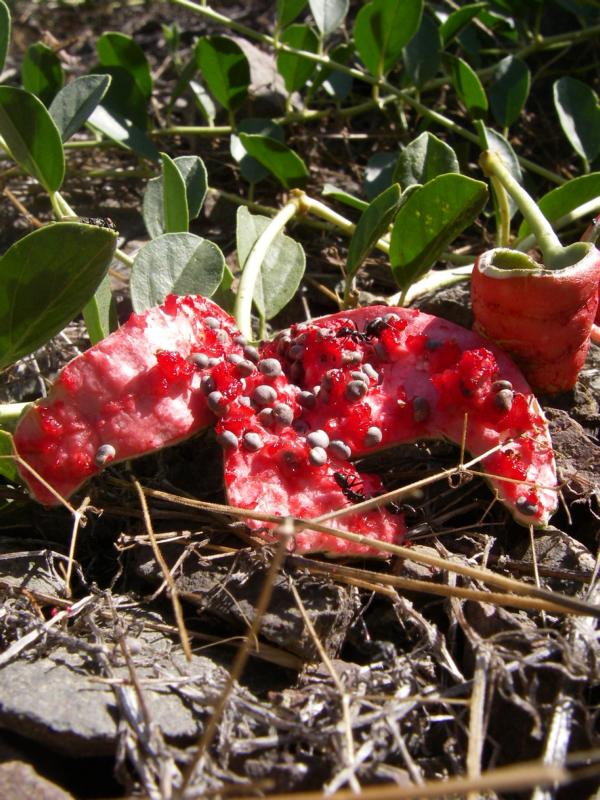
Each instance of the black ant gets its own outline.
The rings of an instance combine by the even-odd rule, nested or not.
[[[358,503],[364,501],[366,498],[360,489],[364,488],[361,479],[356,475],[349,476],[340,472],[334,472],[333,475],[334,479],[346,498],[353,502]],[[360,487],[359,491],[355,490]]]
[[[336,338],[348,338],[357,343],[368,343],[371,337],[366,333],[361,332],[355,329],[348,326],[343,326],[336,331]]]

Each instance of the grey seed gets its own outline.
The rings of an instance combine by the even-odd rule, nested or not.
[[[303,345],[306,343],[308,336],[305,332],[298,335],[292,340],[294,345]],[[299,330],[301,329],[296,329]]]
[[[226,400],[220,391],[211,391],[207,397],[207,404],[210,410],[217,416],[221,416],[227,412],[229,408],[229,406]]]
[[[247,407],[251,407],[252,405],[251,400],[248,396],[243,396],[239,398],[239,402],[242,406]]]
[[[350,372],[350,377],[354,379],[354,380],[358,380],[364,382],[368,385],[369,381],[368,377],[365,371],[361,370],[355,370]]]
[[[251,452],[255,452],[259,450],[263,447],[263,441],[261,437],[258,433],[254,432],[246,432],[243,436],[243,442],[244,446],[247,450]]]
[[[302,419],[295,419],[292,424],[292,428],[301,436],[305,436],[310,429],[310,427],[306,421]]]
[[[237,449],[239,444],[237,436],[232,432],[228,430],[225,430],[216,436],[217,440],[221,445],[225,449],[229,449],[233,450]]]
[[[260,355],[258,351],[254,346],[250,345],[246,345],[243,350],[244,356],[249,360],[255,363],[260,359]]]
[[[239,374],[244,377],[248,376],[253,373],[256,369],[255,365],[250,361],[246,359],[243,359],[236,363],[236,368]]]
[[[220,363],[221,359],[217,357],[210,357],[208,361],[208,367],[211,368],[215,366]]]
[[[357,351],[344,350],[342,353],[342,365],[353,365],[360,364],[363,359],[363,354],[361,351]]]
[[[316,447],[312,447],[309,453],[309,459],[310,463],[314,466],[322,466],[326,463],[328,459],[326,450],[323,447],[317,446]]]
[[[273,426],[275,421],[273,415],[273,411],[270,407],[262,410],[258,413],[257,417],[259,421],[264,427],[269,428]]]
[[[287,334],[283,334],[277,338],[276,343],[276,348],[278,353],[283,356],[286,355],[291,342],[291,337]]]
[[[351,456],[351,449],[346,443],[341,440],[334,440],[331,441],[328,449],[335,457],[341,460],[348,460]]]
[[[215,330],[220,328],[221,324],[217,318],[211,316],[207,316],[204,320],[205,325],[209,328]]]
[[[213,378],[209,375],[204,375],[201,380],[200,385],[202,392],[208,395],[215,390],[215,384]]]
[[[228,344],[230,340],[227,332],[221,329],[217,329],[215,332],[215,336],[218,342],[223,345]]]
[[[416,396],[413,400],[413,417],[416,422],[423,422],[429,418],[431,411],[430,404],[426,397]]]
[[[507,380],[497,380],[492,384],[491,388],[493,392],[498,392],[504,390],[512,390],[513,386],[511,382]]]
[[[362,367],[362,371],[371,379],[376,383],[380,382],[379,381],[379,374],[373,367],[370,363],[366,362]]]
[[[381,443],[383,436],[382,432],[380,428],[376,426],[371,426],[367,431],[364,438],[364,443],[365,447],[370,448],[375,446]]]
[[[517,499],[516,504],[518,511],[524,515],[529,516],[535,516],[538,512],[538,504],[530,501],[524,496],[522,496]]]
[[[104,444],[99,446],[94,456],[94,462],[99,468],[114,460],[116,453],[115,448],[109,444]]]
[[[226,360],[230,363],[234,364],[235,365],[239,364],[243,359],[239,354],[232,353],[227,355]]]
[[[321,389],[327,391],[331,389],[333,385],[333,374],[330,372],[326,372],[323,376],[321,380]]]
[[[368,384],[363,381],[365,380],[352,380],[346,385],[345,394],[346,398],[351,402],[357,401],[364,397],[368,390]]]
[[[203,353],[197,352],[193,352],[186,358],[187,362],[200,369],[207,368],[209,359],[207,355]]]
[[[245,336],[241,334],[240,334],[236,336],[235,336],[233,340],[237,345],[244,346],[248,344],[247,340]]]
[[[302,359],[304,354],[304,345],[293,344],[288,350],[287,355],[291,360],[297,361]]]
[[[328,435],[323,429],[318,429],[313,431],[307,435],[307,441],[310,446],[313,447],[327,448],[330,444],[330,440]]]
[[[494,405],[499,409],[506,412],[510,411],[512,407],[514,395],[512,389],[502,388],[494,395]]]
[[[285,403],[277,403],[273,408],[273,416],[280,425],[286,426],[291,425],[294,417],[293,409]]]
[[[260,372],[267,377],[274,378],[282,374],[282,368],[280,362],[274,358],[268,358],[258,361],[257,366]]]
[[[316,403],[316,396],[312,392],[304,390],[296,397],[298,404],[305,408],[313,408]]]
[[[253,401],[259,406],[265,406],[275,401],[277,397],[277,393],[274,388],[265,384],[263,384],[256,387],[253,392],[252,397]]]
[[[397,314],[393,313],[389,313],[383,316],[383,322],[386,324],[392,323],[391,322],[399,320],[400,318]]]

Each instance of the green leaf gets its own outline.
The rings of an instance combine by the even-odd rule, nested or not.
[[[8,86],[0,86],[0,134],[4,139],[14,159],[24,171],[36,178],[49,193],[59,190],[64,177],[65,165],[63,148],[60,134],[48,111],[40,100],[30,93],[22,89]]]
[[[99,37],[96,43],[96,48],[100,63],[105,67],[120,67],[127,71],[134,81],[143,97],[148,101],[152,92],[152,78],[149,65],[143,50],[130,36],[117,32],[106,32]]]
[[[231,289],[234,280],[234,276],[229,267],[225,264],[223,275],[220,285],[214,293],[211,298],[215,303],[225,310],[232,314],[234,310],[235,306],[236,295]]]
[[[571,179],[566,183],[552,190],[541,198],[537,204],[541,211],[551,223],[568,214],[583,205],[600,197],[600,172],[595,172]],[[531,233],[528,223],[524,220],[520,226],[518,233],[518,240],[523,239]]]
[[[21,76],[23,87],[28,91],[36,95],[47,107],[64,84],[64,72],[60,61],[54,51],[41,42],[28,46],[21,67]]]
[[[118,66],[96,66],[92,74],[108,76],[112,79],[102,102],[102,106],[117,118],[121,117],[129,121],[143,132],[149,127],[149,118],[147,110],[148,101],[141,92],[132,75],[125,68]]]
[[[85,324],[92,345],[100,341],[117,329],[118,325],[116,305],[110,287],[110,277],[107,273],[101,282],[93,297],[82,309]]]
[[[5,456],[13,456],[15,452],[12,435],[9,432],[0,430],[0,474],[11,483],[20,483],[16,464],[13,458],[8,458]]]
[[[242,104],[247,96],[250,79],[250,70],[248,60],[237,43],[228,37],[215,36],[201,38],[197,43],[195,51],[197,65],[205,82],[212,94],[222,106],[228,110],[234,110]]]
[[[419,29],[423,5],[422,0],[373,0],[361,8],[357,15],[354,27],[354,39],[357,51],[365,66],[373,76],[380,77],[386,74],[396,63],[401,58],[403,49]]]
[[[453,149],[430,132],[424,132],[405,147],[399,155],[394,174],[394,180],[401,184],[403,189],[414,184],[424,184],[441,174],[460,172],[458,159]]]
[[[369,200],[373,199],[394,182],[393,178],[394,172],[398,157],[398,152],[385,152],[381,153],[376,153],[369,158],[365,171],[364,182],[364,186],[366,194]]]
[[[284,132],[282,127],[271,119],[255,118],[249,118],[237,123],[237,134],[232,133],[230,139],[230,152],[235,161],[239,164],[242,177],[250,183],[256,183],[266,178],[271,173],[262,164],[249,155],[239,139],[239,133],[259,134],[284,142]]]
[[[189,221],[185,182],[174,161],[165,153],[161,153],[163,176],[163,214],[165,233],[172,233],[187,232]]]
[[[409,85],[420,87],[436,76],[440,67],[442,46],[438,26],[434,20],[427,14],[423,14],[419,28],[416,33],[404,48],[403,58],[407,77]]]
[[[215,244],[191,233],[166,233],[144,245],[137,253],[132,270],[130,287],[133,308],[138,313],[163,302],[167,295],[172,293],[177,295],[198,294],[208,297],[214,293],[221,283],[225,262],[222,252]]]
[[[485,149],[492,150],[499,154],[504,164],[516,181],[523,184],[523,174],[517,156],[508,140],[498,132],[493,129],[482,126],[482,129],[485,141]],[[518,210],[517,205],[509,194],[508,199],[511,219]]]
[[[65,327],[80,311],[96,290],[110,265],[117,243],[117,233],[109,229],[80,223],[53,223],[29,234],[10,247],[0,260],[0,367],[6,366],[39,347]]]
[[[307,3],[307,0],[277,0],[276,5],[276,11],[277,21],[280,28],[286,27],[296,19],[305,7]]]
[[[332,184],[326,183],[323,188],[322,193],[323,197],[329,197],[349,207],[353,208],[362,212],[368,208],[369,204],[366,202],[345,191],[338,188]]]
[[[129,120],[99,105],[90,116],[88,122],[91,126],[119,145],[134,152],[141,157],[153,161],[160,161],[160,156],[158,150],[146,134]]]
[[[302,89],[313,74],[316,68],[316,63],[291,53],[281,52],[277,57],[277,68],[284,80],[286,90],[290,93]],[[319,47],[319,39],[315,32],[307,25],[296,24],[291,26],[284,31],[280,39],[282,43],[301,50],[316,53]]]
[[[250,155],[258,161],[287,189],[305,186],[309,176],[306,166],[300,157],[292,150],[284,144],[272,138],[255,134],[240,133],[239,137],[243,146]]]
[[[317,73],[313,78],[313,85],[317,86],[322,85],[326,92],[332,97],[339,101],[346,99],[352,90],[353,82],[353,77],[345,72],[322,65],[321,65]],[[346,65],[354,55],[354,46],[350,43],[342,43],[328,51],[331,61]]]
[[[188,216],[188,220],[195,219],[200,213],[208,188],[208,180],[205,165],[201,158],[197,156],[181,156],[174,159],[173,161],[184,182]],[[156,238],[166,232],[164,217],[164,179],[162,175],[148,181],[143,200],[143,216],[147,231],[152,238]]]
[[[394,223],[390,245],[390,262],[394,276],[400,288],[404,291],[430,268],[443,251],[475,218],[484,206],[487,198],[487,189],[485,183],[468,178],[459,174],[448,174],[439,176],[413,192],[401,208]]]
[[[59,130],[63,142],[67,141],[82,127],[104,96],[111,82],[110,75],[89,75],[79,77],[75,79],[60,90],[53,100],[49,108],[49,112]]]
[[[322,36],[327,36],[335,31],[342,23],[348,12],[349,4],[349,0],[309,0],[309,4],[312,15]]]
[[[305,255],[301,244],[280,232],[275,238],[262,264],[255,287],[254,302],[261,316],[266,319],[271,319],[284,308],[296,293],[305,269]],[[239,207],[237,214],[237,245],[238,261],[242,270],[256,241],[272,220],[268,217],[252,214],[244,207]]]
[[[498,124],[507,128],[517,120],[528,97],[530,85],[530,72],[525,62],[514,56],[509,55],[500,61],[494,74],[493,80],[488,89],[489,100],[492,112]]]
[[[10,11],[4,0],[0,0],[0,71],[3,70],[9,46],[11,34],[11,18]]]
[[[466,5],[457,10],[449,15],[441,26],[440,31],[441,39],[444,47],[454,38],[459,35],[464,28],[476,17],[479,15],[486,5],[484,2],[480,2]]]
[[[347,278],[354,276],[379,239],[388,229],[400,205],[401,191],[399,184],[393,184],[372,201],[362,214],[358,222],[349,244],[346,269]]]
[[[554,102],[562,129],[573,148],[578,154],[588,162],[593,161],[600,151],[600,109],[596,93],[586,84],[574,78],[566,76],[554,82],[553,90]]]
[[[443,58],[444,65],[447,71],[453,86],[459,98],[466,107],[471,117],[477,119],[485,116],[488,108],[487,96],[479,78],[476,73],[467,62],[460,58],[446,54]]]

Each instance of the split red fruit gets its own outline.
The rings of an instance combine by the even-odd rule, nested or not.
[[[108,464],[151,452],[184,439],[211,424],[214,417],[208,405],[206,381],[213,359],[221,361],[225,354],[239,353],[243,358],[243,346],[234,341],[240,335],[231,317],[212,301],[199,296],[182,297],[170,295],[162,305],[140,314],[135,314],[117,331],[73,360],[63,369],[48,395],[31,406],[19,422],[14,437],[17,452],[57,493],[67,498],[84,482]],[[56,504],[59,500],[25,467],[20,467],[20,472],[35,498],[46,505]]]

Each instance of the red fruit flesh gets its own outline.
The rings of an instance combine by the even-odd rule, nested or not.
[[[489,251],[477,260],[472,276],[472,299],[476,330],[493,340],[514,357],[535,390],[551,394],[573,388],[585,361],[589,345],[591,328],[598,306],[598,284],[600,280],[600,251],[593,247],[587,255],[573,266],[557,270],[547,270],[540,264],[538,269],[513,271],[492,266],[495,259],[501,260],[507,251],[500,249]]]
[[[381,448],[425,438],[442,438],[461,443],[465,414],[467,418],[466,447],[474,457],[500,446],[498,450],[482,460],[494,490],[521,524],[545,525],[557,506],[556,470],[548,428],[540,407],[522,375],[502,351],[476,334],[446,321],[413,310],[367,307],[293,327],[289,343],[268,345],[268,352],[279,352],[287,372],[293,372],[301,388],[320,387],[312,407],[303,408],[301,419],[312,429],[321,429],[349,446],[353,458]],[[324,338],[330,350],[351,348],[360,353],[367,372],[368,390],[358,399],[347,400],[347,388],[357,364],[330,369],[331,358],[325,361],[313,355],[324,351]],[[396,316],[382,325],[377,335],[368,335],[370,322],[391,313]],[[340,337],[340,328],[358,330],[352,337]],[[378,430],[379,442],[368,438],[372,425]]]
[[[72,361],[63,369],[48,396],[31,407],[19,422],[14,438],[17,453],[62,497],[68,497],[87,479],[100,471],[99,449],[105,445],[112,449],[104,463],[132,458],[177,442],[210,425],[215,418],[207,406],[206,394],[200,388],[202,372],[186,362],[186,356],[199,350],[210,357],[223,358],[225,353],[243,352],[233,341],[238,332],[229,315],[211,301],[199,296],[169,296],[163,305],[139,315],[133,314],[127,322],[113,334]],[[57,504],[57,498],[24,467],[20,471],[36,499],[45,504]],[[215,328],[206,324],[207,317]]]

